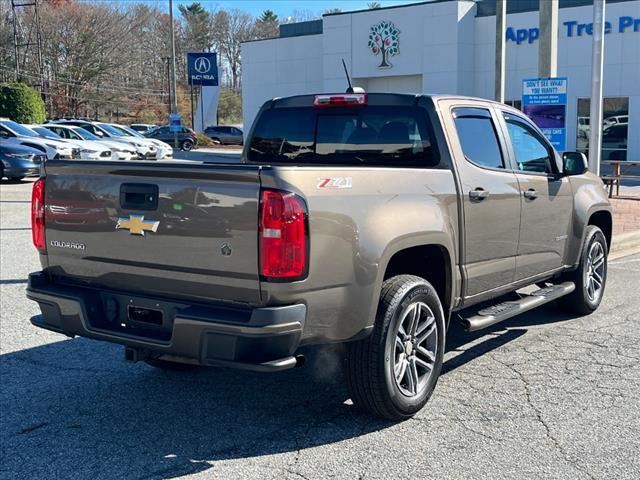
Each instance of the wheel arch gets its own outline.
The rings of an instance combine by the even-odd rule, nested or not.
[[[385,280],[393,276],[404,274],[416,275],[428,281],[433,285],[441,301],[447,322],[454,304],[455,296],[455,260],[452,254],[451,246],[441,241],[422,241],[401,245],[386,254],[380,265],[380,273],[379,286]],[[377,309],[380,295],[380,287],[376,291],[374,305]]]

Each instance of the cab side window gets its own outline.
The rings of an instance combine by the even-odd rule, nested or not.
[[[455,108],[453,114],[456,128],[461,146],[466,159],[470,162],[481,167],[496,169],[504,169],[504,163],[495,128],[490,112],[488,110],[480,108]]]
[[[510,116],[505,115],[505,120],[508,132],[515,156],[518,171],[531,173],[552,174],[551,165],[552,158],[549,148],[546,143],[534,129],[525,123]]]

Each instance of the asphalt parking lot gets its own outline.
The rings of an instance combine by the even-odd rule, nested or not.
[[[640,295],[640,256],[621,258],[610,263],[607,290],[601,309],[590,317],[570,318],[548,306],[477,334],[465,334],[455,324],[450,333],[443,375],[428,406],[412,420],[397,425],[361,415],[351,405],[342,381],[337,351],[314,352],[305,367],[276,374],[261,374],[219,369],[204,369],[193,372],[162,372],[142,364],[125,364],[121,347],[78,338],[71,339],[31,327],[29,317],[38,313],[36,305],[24,298],[27,274],[39,268],[29,229],[30,182],[0,185],[0,430],[1,448],[0,477],[10,479],[63,478],[93,479],[216,478],[226,479],[409,478],[591,478],[640,479]]]

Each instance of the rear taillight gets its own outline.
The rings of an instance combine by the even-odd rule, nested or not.
[[[260,223],[259,227],[260,273],[267,280],[298,280],[304,278],[307,272],[308,240],[306,207],[303,200],[293,193],[266,189],[262,191],[260,207]]]
[[[44,221],[45,207],[44,199],[45,191],[45,180],[40,177],[33,185],[32,193],[31,210],[32,238],[34,246],[41,252],[46,252],[45,233],[45,219]]]
[[[368,97],[366,93],[348,93],[346,94],[332,94],[316,95],[314,99],[313,107],[317,108],[330,107],[339,107],[362,106],[368,105]]]

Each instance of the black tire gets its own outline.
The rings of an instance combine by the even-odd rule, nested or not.
[[[194,142],[191,140],[186,140],[182,142],[181,149],[185,151],[191,151],[194,146]]]
[[[357,407],[376,416],[395,421],[408,419],[424,407],[433,392],[441,370],[445,343],[445,320],[441,303],[433,286],[422,278],[410,275],[399,275],[386,280],[383,284],[373,332],[365,339],[347,344],[346,365],[346,377],[352,400]],[[398,351],[407,359],[411,358],[411,351],[407,352],[406,345],[412,343],[410,339],[404,342],[396,339],[402,334],[398,331],[400,323],[407,320],[411,306],[418,304],[426,305],[433,319],[424,321],[430,325],[423,330],[436,330],[435,340],[429,332],[428,340],[433,342],[434,352],[431,371],[423,371],[423,378],[418,377],[415,395],[408,395],[396,379],[394,368],[398,362]],[[419,351],[413,342],[413,356],[416,357]],[[397,341],[406,346],[398,350]],[[402,372],[407,373],[406,367]]]
[[[167,371],[190,371],[195,370],[201,368],[201,366],[193,364],[176,362],[157,358],[155,359],[146,359],[145,362],[152,367]]]
[[[567,272],[563,277],[563,281],[573,281],[576,287],[573,293],[559,299],[560,306],[567,312],[582,315],[586,315],[590,314],[598,308],[604,295],[607,275],[607,262],[608,248],[605,236],[598,226],[589,225],[586,229],[584,241],[580,257],[580,262],[578,268],[571,272]],[[593,268],[590,269],[590,254],[599,250],[604,254],[600,276],[601,276],[601,286],[597,296],[590,295],[589,289],[589,275]]]
[[[22,176],[16,176],[18,177],[13,176],[15,177],[10,177],[9,180],[12,181],[17,182],[22,180],[26,177]]]
[[[223,145],[223,143],[220,139],[216,137],[212,137],[211,139],[213,143],[221,145]]]

